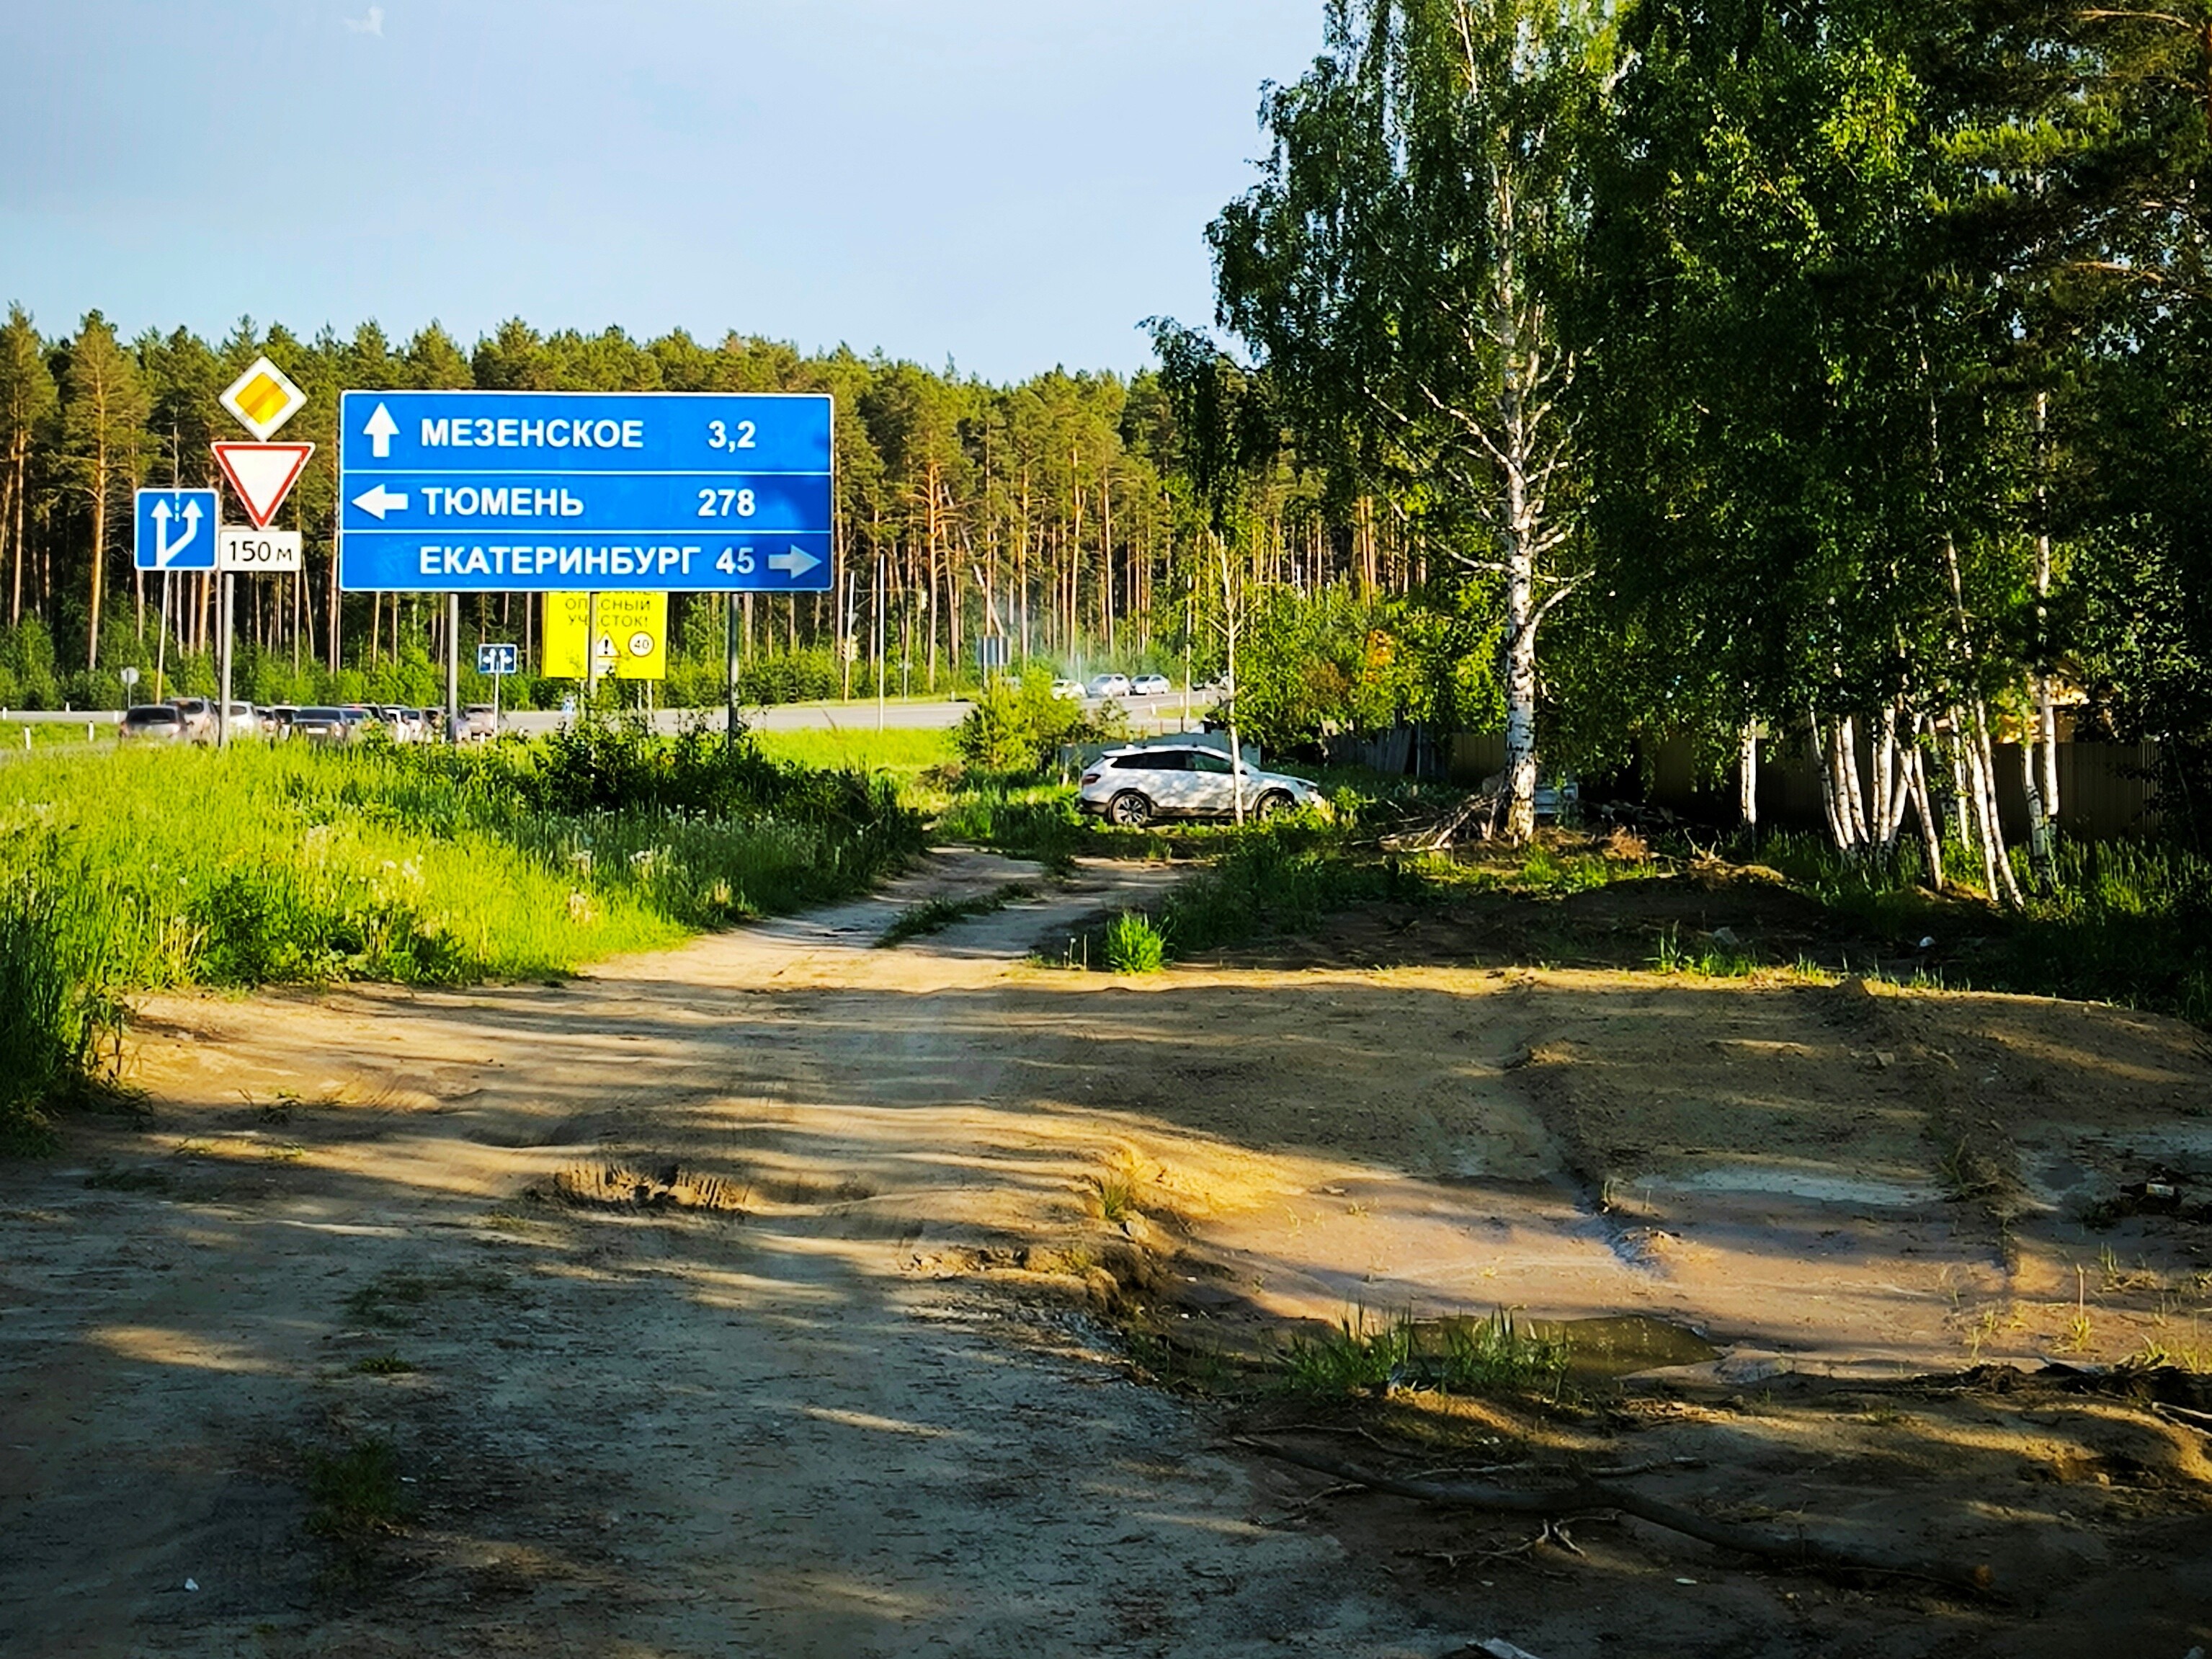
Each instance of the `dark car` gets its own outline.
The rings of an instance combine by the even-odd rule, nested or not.
[[[151,740],[177,743],[189,740],[189,733],[183,712],[172,704],[134,706],[125,713],[118,728],[118,738],[123,741]]]
[[[290,735],[295,738],[325,744],[342,744],[350,741],[354,729],[347,721],[343,712],[334,706],[301,707],[294,711],[290,723]]]

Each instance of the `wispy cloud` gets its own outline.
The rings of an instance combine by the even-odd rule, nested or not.
[[[381,38],[386,13],[381,6],[372,4],[367,8],[366,16],[359,19],[347,18],[343,20],[344,26],[349,33]]]

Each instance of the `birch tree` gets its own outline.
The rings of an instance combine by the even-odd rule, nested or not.
[[[1268,96],[1262,116],[1275,141],[1261,183],[1212,225],[1221,321],[1249,345],[1277,387],[1303,458],[1382,490],[1426,536],[1496,592],[1504,623],[1499,650],[1507,750],[1501,829],[1516,842],[1532,834],[1538,769],[1539,637],[1545,621],[1582,579],[1555,566],[1576,532],[1573,428],[1564,401],[1576,364],[1560,342],[1559,312],[1580,224],[1576,131],[1602,94],[1600,9],[1570,0],[1340,0],[1328,10],[1326,52],[1302,80]]]

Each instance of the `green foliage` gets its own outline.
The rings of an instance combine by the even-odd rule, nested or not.
[[[1497,696],[1488,665],[1495,632],[1486,616],[1470,610],[1445,609],[1425,598],[1362,597],[1341,583],[1310,594],[1290,589],[1269,589],[1256,599],[1239,646],[1235,708],[1241,732],[1272,752],[1308,750],[1323,737],[1340,732],[1372,732],[1409,720],[1454,727],[1492,717]]]
[[[1141,913],[1123,910],[1107,927],[1104,940],[1105,963],[1110,972],[1133,975],[1157,973],[1165,967],[1168,944],[1163,930]]]
[[[1082,702],[1053,696],[1053,676],[1044,668],[1031,666],[1018,676],[998,676],[979,691],[953,738],[955,750],[971,767],[1012,779],[1034,778],[1050,769],[1063,745],[1106,741],[1117,727],[1111,717],[1091,718]]]

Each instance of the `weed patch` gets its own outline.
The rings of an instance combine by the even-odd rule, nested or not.
[[[1335,1330],[1318,1339],[1301,1337],[1292,1342],[1283,1356],[1280,1386],[1287,1393],[1322,1400],[1360,1394],[1385,1394],[1398,1389],[1428,1389],[1449,1394],[1558,1390],[1566,1376],[1570,1349],[1564,1340],[1539,1334],[1503,1310],[1483,1320],[1455,1319],[1419,1323],[1407,1316],[1370,1328],[1364,1310],[1347,1317]]]
[[[1104,959],[1109,970],[1123,975],[1142,975],[1161,972],[1165,965],[1168,944],[1163,930],[1140,912],[1123,911],[1107,927],[1104,939]]]
[[[875,942],[876,949],[893,948],[908,939],[937,933],[958,922],[995,912],[1017,901],[1032,896],[1035,890],[1027,884],[1007,884],[991,893],[959,899],[936,897],[902,910]]]
[[[357,1540],[376,1533],[394,1530],[412,1509],[403,1489],[398,1455],[389,1443],[378,1438],[357,1442],[339,1452],[312,1454],[307,1463],[307,1490],[313,1507],[307,1524],[310,1531],[337,1540]]]

